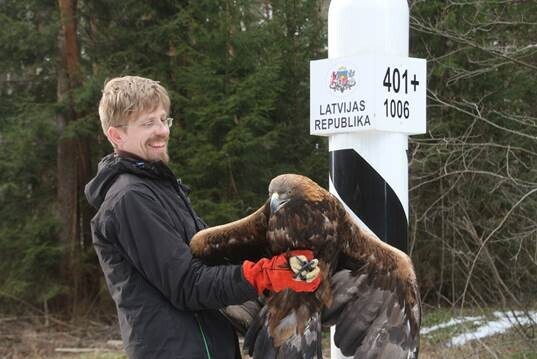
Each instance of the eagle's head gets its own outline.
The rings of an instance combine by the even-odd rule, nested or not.
[[[328,192],[309,178],[295,174],[283,174],[273,178],[269,185],[269,193],[271,214],[273,214],[290,201],[299,199],[312,202],[319,201],[328,196],[330,196]]]

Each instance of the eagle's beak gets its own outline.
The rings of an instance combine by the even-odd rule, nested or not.
[[[271,214],[275,213],[278,209],[286,203],[290,199],[282,199],[276,191],[275,193],[273,193],[271,197],[270,204]]]

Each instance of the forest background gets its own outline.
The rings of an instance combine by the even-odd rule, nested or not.
[[[171,168],[193,190],[191,198],[196,210],[211,226],[244,217],[264,201],[269,180],[279,173],[292,172],[307,175],[326,187],[328,175],[327,138],[309,136],[309,60],[327,58],[326,17],[329,2],[318,0],[226,0],[166,1],[0,0],[0,261],[0,305],[2,311],[21,312],[31,308],[66,319],[86,316],[109,317],[114,311],[90,240],[89,221],[94,213],[83,197],[83,187],[96,171],[97,162],[112,150],[101,130],[96,108],[106,79],[131,73],[159,80],[171,93],[173,124],[170,143]],[[410,166],[410,252],[418,272],[422,297],[426,305],[459,308],[492,305],[507,309],[534,309],[537,292],[537,74],[537,1],[508,0],[415,0],[409,1],[411,20],[410,56],[428,59],[427,134],[410,137],[408,154]]]

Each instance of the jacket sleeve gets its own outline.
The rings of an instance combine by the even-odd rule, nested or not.
[[[159,203],[157,199],[147,192],[135,189],[128,191],[117,201],[113,211],[113,231],[129,261],[141,275],[176,307],[181,310],[217,309],[228,305],[241,303],[257,297],[256,291],[244,278],[241,266],[236,265],[216,266],[206,266],[192,256],[190,249],[177,229],[173,227],[170,216]]]

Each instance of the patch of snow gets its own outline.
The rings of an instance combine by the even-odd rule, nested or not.
[[[489,321],[472,331],[460,334],[454,337],[449,341],[448,346],[454,347],[463,345],[470,341],[483,338],[497,334],[503,333],[516,324],[523,325],[537,322],[537,312],[531,312],[527,313],[519,312],[494,312],[493,314],[498,319]]]
[[[482,321],[484,319],[483,315],[478,317],[466,317],[450,319],[449,321],[428,327],[422,328],[419,332],[423,335],[425,335],[429,333],[440,329],[449,327],[458,324],[469,322],[473,323]]]

